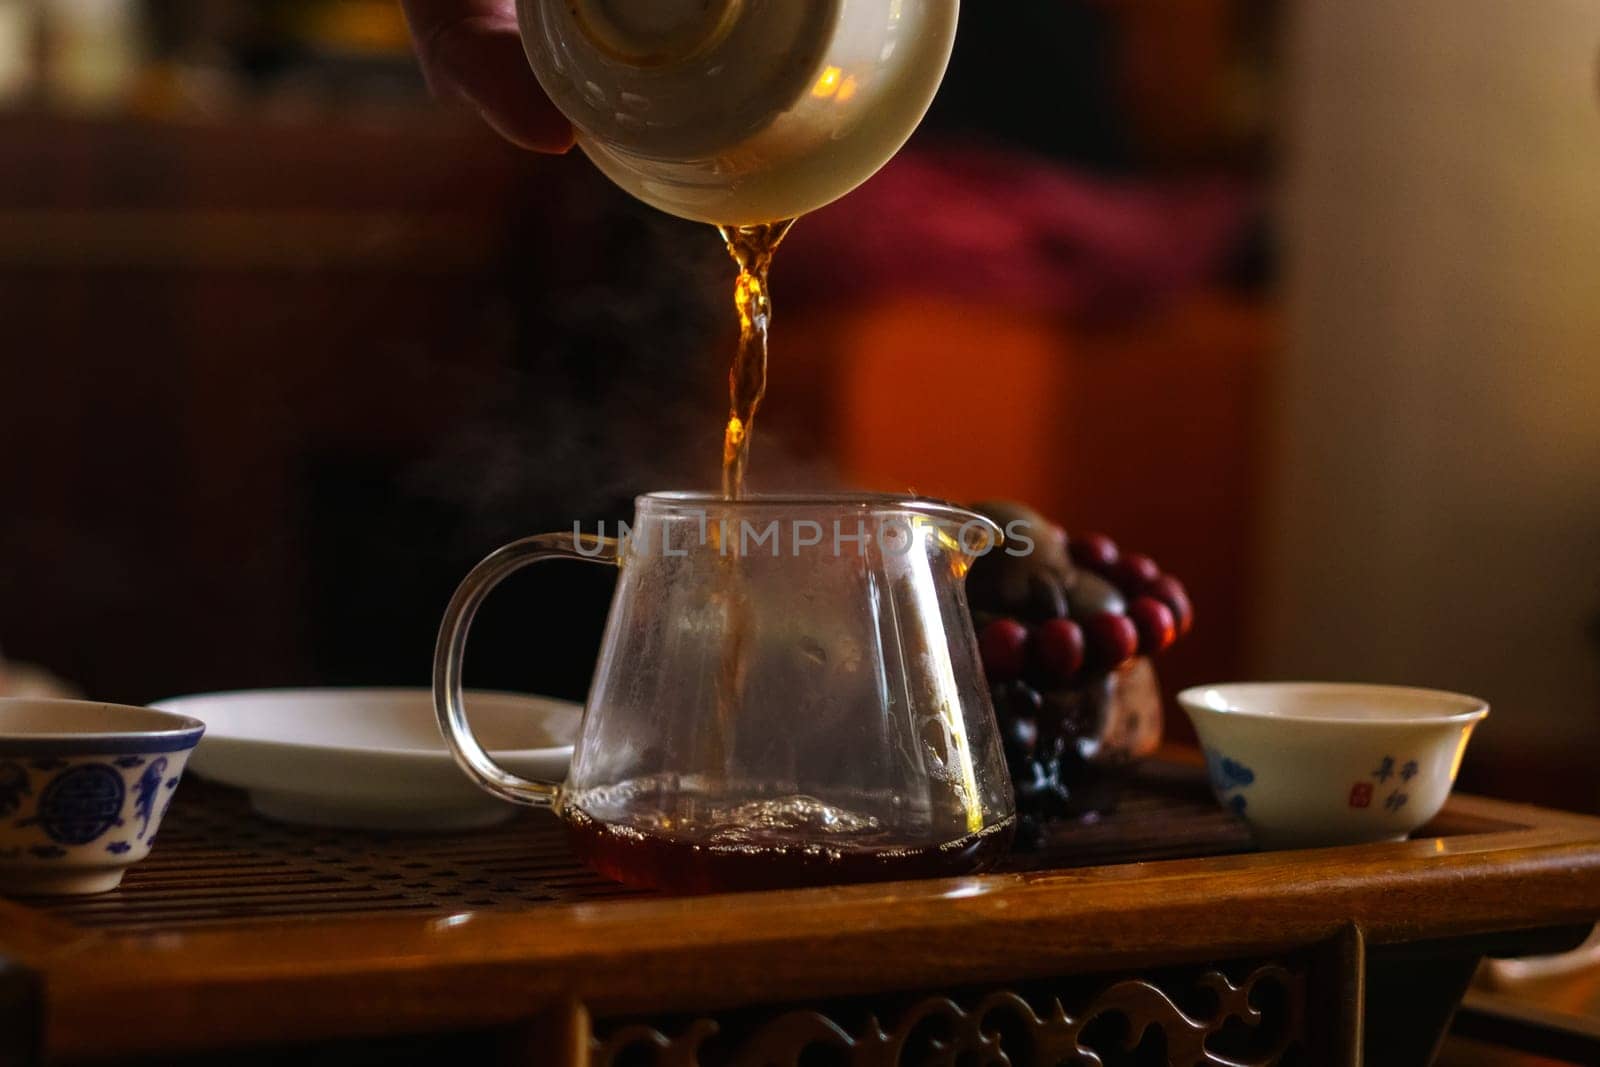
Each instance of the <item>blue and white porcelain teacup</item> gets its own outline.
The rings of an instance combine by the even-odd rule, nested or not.
[[[1245,683],[1196,687],[1177,697],[1194,725],[1205,752],[1212,788],[1221,803],[1248,822],[1258,844],[1265,848],[1290,848],[1400,840],[1438,814],[1450,793],[1474,727],[1489,714],[1486,702],[1456,693],[1396,686],[1325,683]]]
[[[128,867],[148,855],[189,755],[205,731],[199,720],[150,709],[93,702],[41,699],[0,699],[0,893],[16,895],[90,894],[115,889]]]

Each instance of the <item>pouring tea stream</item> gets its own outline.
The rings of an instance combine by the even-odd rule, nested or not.
[[[741,340],[730,376],[731,408],[724,439],[723,495],[734,499],[745,491],[755,417],[764,396],[771,303],[768,276],[777,248],[797,218],[844,195],[876,173],[906,142],[928,110],[950,61],[960,0],[808,0],[804,3],[739,0],[519,0],[518,12],[526,53],[541,87],[574,126],[578,146],[621,188],[665,212],[716,225],[739,269],[735,298]]]

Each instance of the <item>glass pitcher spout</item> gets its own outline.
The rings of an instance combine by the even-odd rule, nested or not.
[[[953,574],[963,580],[976,560],[1001,549],[1006,543],[1006,535],[1000,526],[986,517],[955,509],[957,514],[949,518],[961,517],[961,523],[952,530],[947,519],[940,524],[937,542],[948,556]]]

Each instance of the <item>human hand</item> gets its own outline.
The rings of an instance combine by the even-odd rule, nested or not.
[[[460,100],[476,108],[491,127],[512,143],[534,151],[561,153],[573,146],[572,126],[546,96],[524,57],[513,0],[401,0],[425,77],[433,91],[442,98]]]

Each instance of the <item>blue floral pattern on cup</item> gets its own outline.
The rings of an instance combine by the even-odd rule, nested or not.
[[[40,796],[35,815],[24,824],[37,824],[51,840],[60,844],[79,845],[91,843],[122,822],[120,816],[126,792],[122,774],[113,767],[99,763],[84,763],[70,768],[55,776],[45,787]]]
[[[142,822],[138,835],[142,839],[147,832],[154,810],[155,801],[162,788],[162,781],[169,762],[165,757],[159,757],[150,764],[141,776],[135,788],[135,812]]]
[[[168,776],[174,762],[182,753],[139,758],[136,765],[124,757],[102,760],[0,760],[0,827],[37,832],[45,841],[0,848],[0,860],[41,862],[53,865],[67,863],[84,848],[119,857],[147,848],[156,840],[154,830],[166,812],[182,774]]]
[[[1224,806],[1237,815],[1241,815],[1247,810],[1248,802],[1244,793],[1256,780],[1255,772],[1248,766],[1213,749],[1207,748],[1205,754],[1208,773],[1213,789]]]

